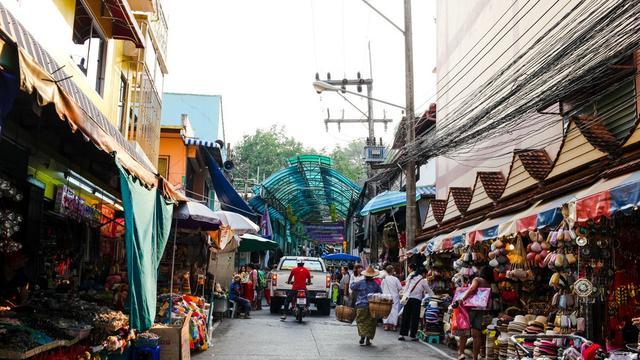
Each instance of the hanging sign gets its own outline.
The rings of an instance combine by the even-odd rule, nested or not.
[[[58,187],[56,196],[55,207],[55,211],[71,219],[78,221],[86,221],[95,227],[101,223],[101,214],[95,209],[86,203],[82,198],[77,195],[73,189],[65,185],[63,185]]]

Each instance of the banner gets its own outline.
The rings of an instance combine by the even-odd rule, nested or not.
[[[264,210],[261,223],[261,233],[262,237],[269,239],[272,239],[273,232],[272,228],[267,204],[265,204]]]
[[[303,225],[306,232],[310,239],[310,240],[325,243],[337,243],[342,244],[344,240],[344,222],[332,222],[330,223],[304,223]]]

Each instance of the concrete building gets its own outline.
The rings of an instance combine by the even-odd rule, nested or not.
[[[155,166],[157,162],[160,127],[161,97],[164,77],[167,73],[166,59],[168,29],[160,1],[155,0],[0,0],[1,4],[52,57],[93,106],[131,142]],[[17,38],[21,37],[16,27],[8,33]]]

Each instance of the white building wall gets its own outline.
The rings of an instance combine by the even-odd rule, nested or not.
[[[440,132],[456,120],[452,114],[466,106],[472,106],[464,99],[515,57],[520,54],[547,29],[555,23],[573,6],[571,1],[557,2],[553,0],[530,1],[520,0],[437,0],[437,65],[436,69],[438,94],[437,103],[438,117],[437,128]],[[562,129],[562,120],[558,115],[551,126],[540,127],[524,118],[512,133],[504,137],[480,143],[473,148],[436,159],[436,182],[438,198],[446,198],[449,186],[473,186],[476,171],[502,171],[507,176],[512,156],[511,151],[516,148],[546,148],[553,160],[560,145]]]

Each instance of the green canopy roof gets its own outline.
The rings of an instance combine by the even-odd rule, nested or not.
[[[288,159],[289,166],[273,174],[261,184],[253,189],[256,195],[251,205],[256,205],[266,203],[270,209],[274,209],[286,218],[288,208],[297,217],[298,221],[311,222],[324,222],[332,220],[331,209],[335,207],[335,214],[338,219],[345,219],[350,207],[357,201],[361,188],[332,167],[332,161],[328,156],[316,155],[301,155]]]

